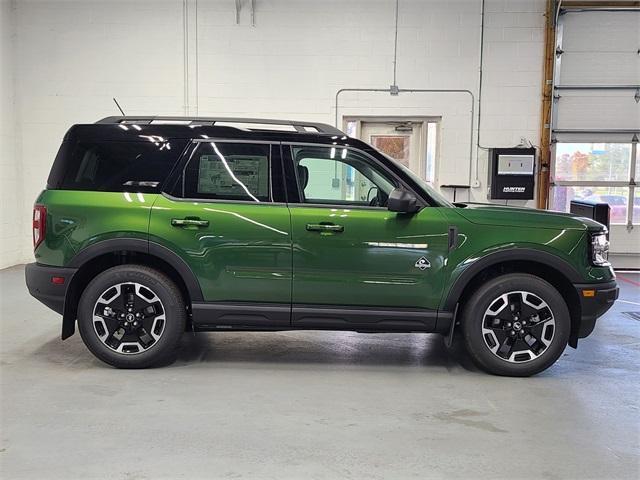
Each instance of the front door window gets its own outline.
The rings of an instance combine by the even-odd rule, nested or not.
[[[315,204],[385,207],[390,193],[396,186],[371,160],[361,153],[351,149],[339,147],[308,147],[293,147],[292,153],[295,164],[298,186],[304,203]]]

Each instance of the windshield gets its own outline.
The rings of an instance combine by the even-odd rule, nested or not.
[[[388,155],[376,149],[376,151],[382,154],[386,158],[402,169],[405,173],[425,191],[430,197],[434,199],[439,206],[453,207],[453,204],[437,190],[404,165],[400,163]]]

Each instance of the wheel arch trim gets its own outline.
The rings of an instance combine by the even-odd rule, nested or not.
[[[498,264],[513,261],[525,261],[538,263],[563,274],[570,283],[578,283],[584,280],[578,272],[570,263],[558,256],[548,252],[531,248],[516,247],[495,252],[479,257],[467,266],[458,276],[449,290],[442,305],[442,311],[453,311],[456,305],[459,301],[465,289],[477,274],[481,273],[482,271]]]
[[[99,256],[109,253],[114,253],[120,251],[128,251],[144,253],[158,258],[164,261],[176,270],[182,278],[189,292],[190,296],[193,301],[202,301],[203,297],[201,288],[197,278],[187,263],[179,256],[168,248],[158,243],[148,240],[133,238],[114,238],[100,241],[89,246],[77,253],[71,260],[67,266],[79,269],[89,261]]]
[[[188,264],[180,257],[170,249],[158,243],[138,238],[114,238],[97,242],[83,249],[72,258],[67,267],[74,268],[79,270],[89,262],[105,254],[121,252],[134,252],[141,253],[157,258],[172,267],[182,279],[192,302],[204,300],[199,281]],[[77,302],[70,301],[73,295],[77,295],[76,288],[77,275],[74,275],[66,292],[65,297],[63,311],[62,340],[74,335],[77,313]]]

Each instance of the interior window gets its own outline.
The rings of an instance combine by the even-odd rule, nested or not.
[[[270,151],[270,145],[239,143],[213,142],[202,142],[196,145],[196,149],[184,172],[184,196],[190,198],[199,198],[264,202],[270,200],[270,183],[269,179]]]
[[[354,150],[340,147],[305,147],[293,147],[292,152],[296,168],[297,178],[299,188],[302,193],[302,201],[306,203],[385,207],[390,193],[395,187],[394,183],[367,156]]]

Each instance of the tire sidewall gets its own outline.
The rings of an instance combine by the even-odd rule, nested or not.
[[[137,266],[118,266],[106,270],[93,279],[86,288],[81,297],[78,308],[78,325],[81,336],[85,344],[92,353],[101,360],[111,365],[121,368],[145,368],[163,360],[175,351],[175,347],[185,329],[186,313],[180,293],[170,279],[163,274],[147,267]],[[147,350],[136,354],[121,354],[112,350],[100,340],[93,326],[93,313],[96,301],[108,289],[118,283],[134,282],[143,285],[153,291],[162,302],[166,317],[163,333],[159,340]]]
[[[553,286],[541,278],[526,274],[508,274],[489,281],[475,292],[464,307],[462,323],[465,344],[469,352],[478,365],[485,370],[498,375],[513,376],[528,376],[541,372],[553,364],[560,356],[566,347],[570,335],[571,323],[569,311],[563,298]],[[486,310],[499,296],[510,291],[525,291],[533,293],[545,301],[553,313],[555,322],[554,336],[551,343],[541,355],[536,359],[521,363],[512,363],[497,357],[485,343],[482,332],[482,324]]]

